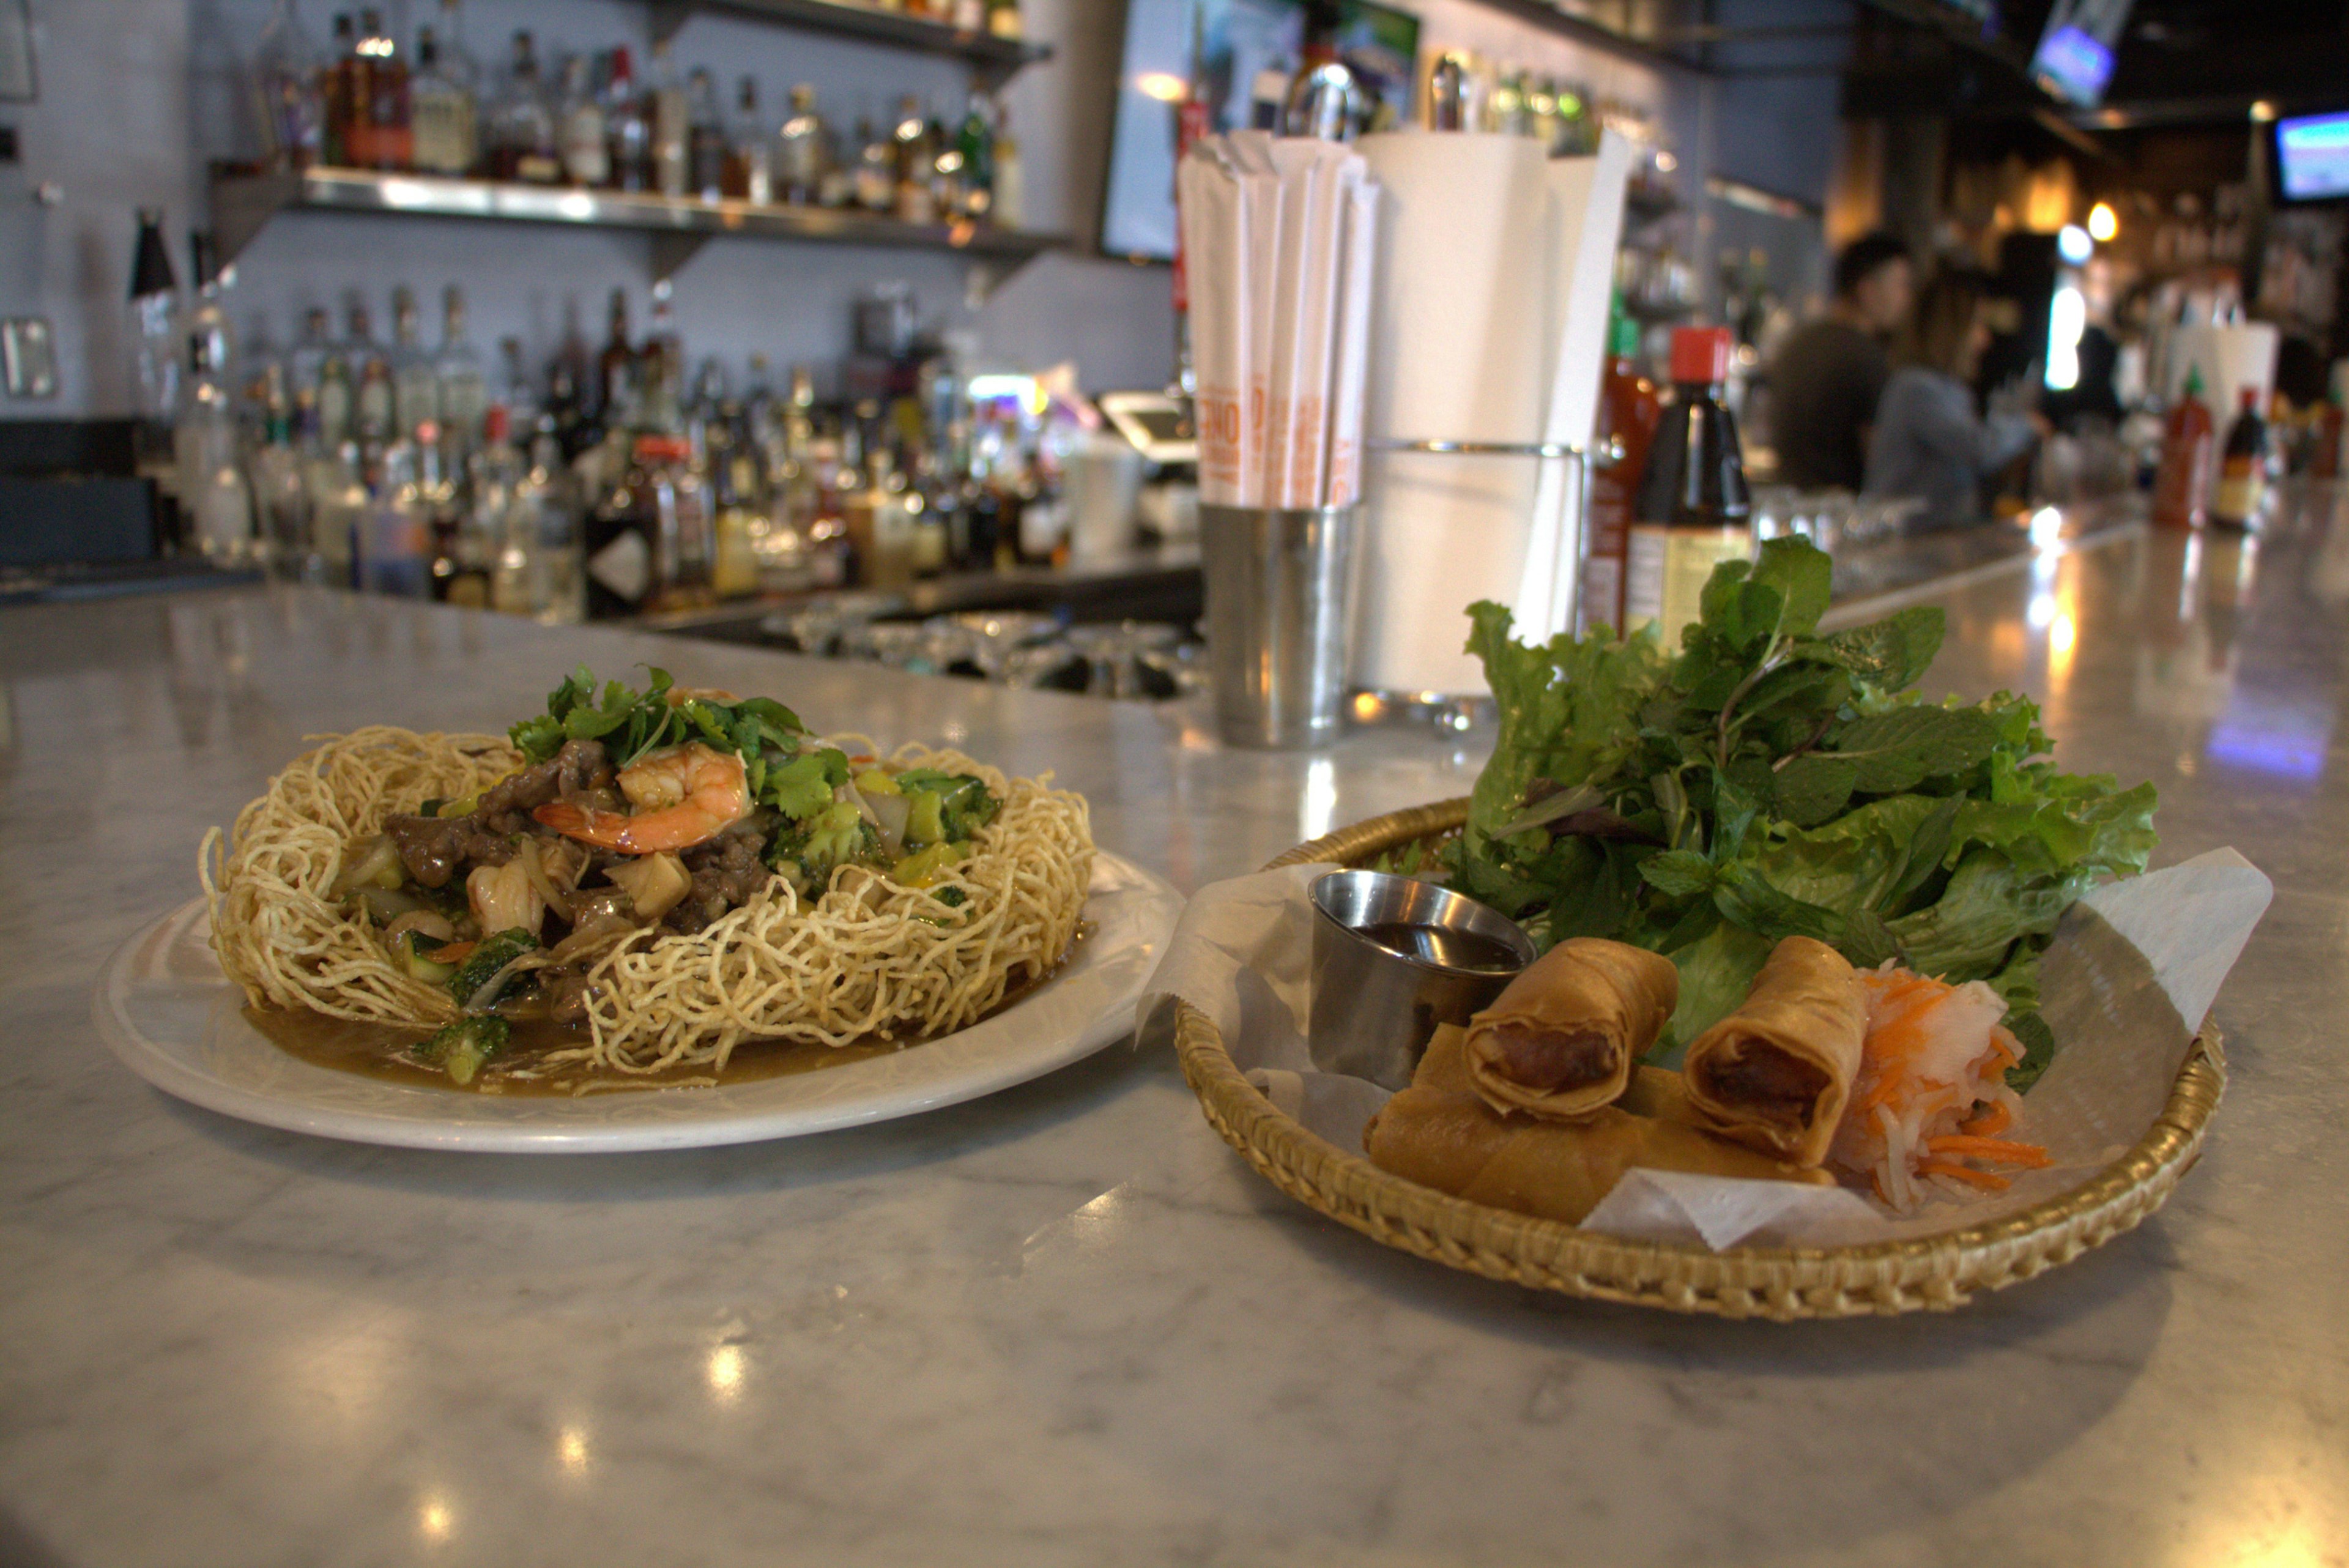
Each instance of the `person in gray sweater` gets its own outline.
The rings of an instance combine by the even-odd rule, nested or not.
[[[1948,527],[1982,518],[1981,482],[2026,451],[2044,430],[2044,422],[2023,411],[1995,407],[1987,416],[1978,412],[1970,382],[1989,338],[1987,279],[1977,272],[1945,263],[1922,291],[1902,349],[1901,361],[1885,386],[1871,433],[1862,494],[1921,502],[1912,528]]]

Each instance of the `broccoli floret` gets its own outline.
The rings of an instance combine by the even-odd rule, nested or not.
[[[460,1007],[471,1008],[473,999],[492,978],[514,960],[540,946],[535,937],[527,929],[517,927],[483,938],[461,963],[448,982],[448,988]]]
[[[959,908],[968,902],[968,896],[963,888],[957,886],[949,885],[936,890],[931,895],[937,902],[949,908]]]
[[[410,1050],[418,1061],[441,1067],[455,1084],[469,1085],[485,1062],[504,1049],[510,1038],[511,1027],[507,1020],[495,1015],[471,1014],[446,1026]]]
[[[881,856],[877,829],[864,818],[853,803],[836,803],[804,821],[792,825],[791,830],[779,836],[768,856],[768,864],[792,881],[802,894],[829,886],[833,872],[843,864],[876,861]]]
[[[936,842],[957,842],[968,840],[994,819],[1001,808],[1001,801],[976,776],[950,774],[933,769],[910,769],[895,776],[898,787],[919,805],[919,794],[934,794],[937,801]],[[908,838],[915,837],[916,819],[909,819]],[[926,829],[930,823],[926,811],[917,825]]]

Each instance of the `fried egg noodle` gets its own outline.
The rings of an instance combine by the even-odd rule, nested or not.
[[[973,836],[973,853],[917,890],[865,866],[841,866],[818,897],[804,899],[781,877],[693,936],[650,929],[626,934],[589,969],[586,1040],[542,1058],[543,1065],[633,1076],[692,1066],[719,1071],[743,1041],[773,1039],[841,1046],[864,1038],[918,1039],[962,1029],[1054,970],[1075,940],[1090,880],[1092,847],[1086,801],[1041,777],[1012,779],[957,752],[905,746],[891,763],[978,776],[1004,804],[994,820]],[[347,856],[378,835],[388,815],[414,812],[427,798],[464,798],[520,768],[523,758],[502,737],[373,727],[318,740],[241,812],[230,832],[210,831],[199,852],[215,955],[252,1002],[401,1027],[435,1027],[458,1016],[449,993],[398,969],[377,929],[330,895]],[[965,902],[951,908],[934,895],[959,888]]]

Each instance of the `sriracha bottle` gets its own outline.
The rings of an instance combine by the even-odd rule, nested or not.
[[[2191,528],[2204,524],[2214,459],[2214,427],[2210,412],[2200,398],[2202,388],[2199,367],[2189,368],[2182,396],[2168,416],[2150,514],[2156,525],[2176,528]]]
[[[1631,522],[1641,476],[1662,410],[1661,398],[1653,382],[1638,371],[1640,325],[1623,313],[1619,296],[1610,327],[1610,349],[1602,381],[1591,475],[1588,554],[1583,566],[1581,615],[1583,629],[1602,624],[1619,632],[1624,628],[1623,587]]]

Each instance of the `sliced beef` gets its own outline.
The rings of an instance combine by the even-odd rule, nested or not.
[[[664,919],[668,928],[684,932],[695,932],[753,897],[774,875],[760,857],[768,841],[768,831],[757,815],[735,823],[707,842],[683,851],[679,857],[692,877],[691,891]]]
[[[513,855],[506,836],[487,831],[476,815],[450,818],[397,815],[387,819],[383,828],[392,840],[410,877],[420,885],[432,889],[447,886],[459,871],[478,865],[503,866]]]
[[[475,865],[502,866],[513,857],[509,840],[513,834],[536,830],[530,812],[559,797],[609,810],[621,807],[608,756],[600,742],[573,740],[548,762],[523,768],[483,791],[474,812],[461,817],[392,816],[385,826],[411,877],[423,887],[439,888]]]

